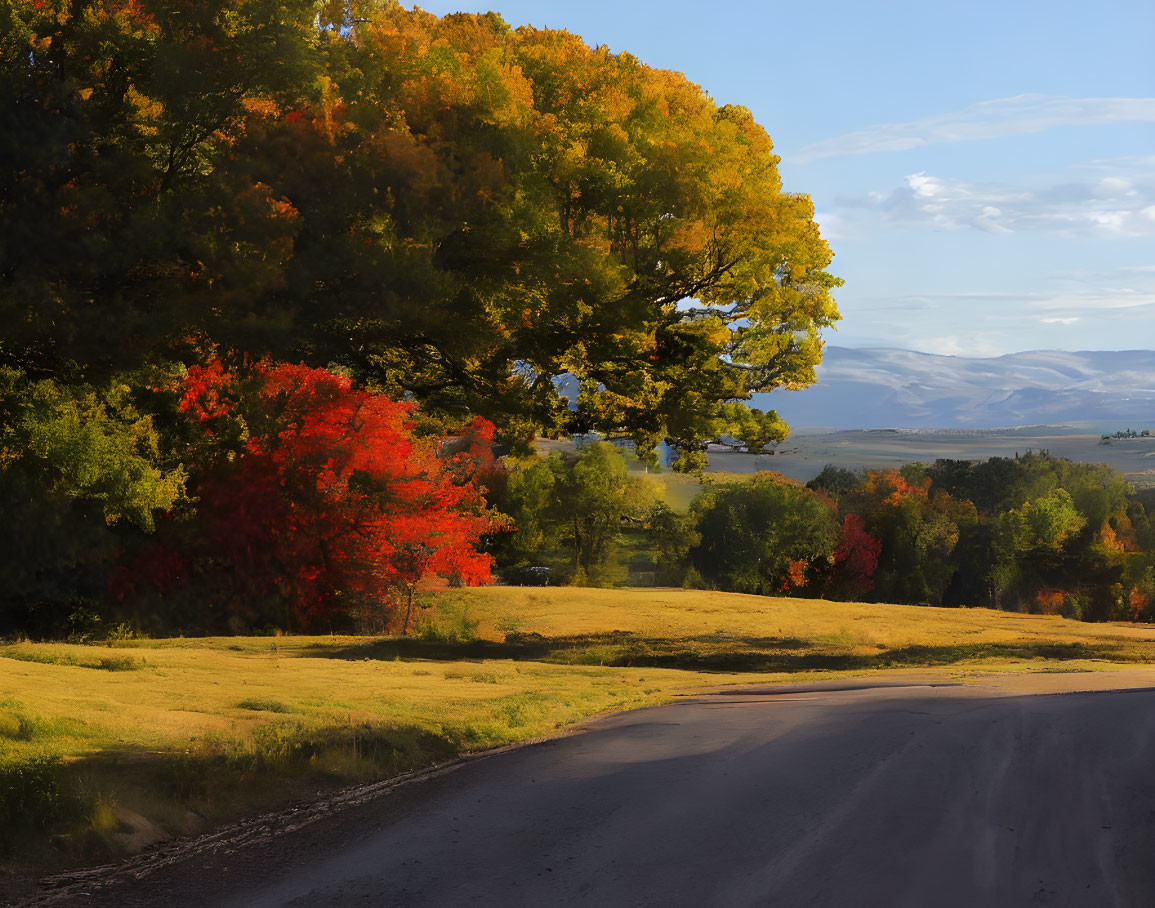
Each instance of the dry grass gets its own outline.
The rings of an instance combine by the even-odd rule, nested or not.
[[[742,482],[750,482],[753,472],[740,473],[720,471],[707,472],[701,477],[665,470],[660,473],[651,474],[661,487],[663,500],[672,509],[681,513],[688,512],[690,505],[694,498],[706,485]],[[757,469],[752,471],[772,472],[773,461],[766,457],[757,457],[754,462]],[[775,473],[779,481],[794,485],[802,485],[780,473]]]
[[[816,643],[830,642],[843,643],[865,653],[878,648],[953,646],[963,643],[1046,643],[1060,645],[1124,645],[1131,649],[1155,643],[1155,626],[1117,623],[1091,624],[1053,616],[1028,615],[983,609],[955,609],[754,596],[694,590],[666,589],[615,590],[564,588],[491,587],[457,591],[453,597],[465,607],[483,637],[496,640],[512,629],[554,637],[622,631],[651,637],[688,638],[715,633],[742,637],[787,638]]]
[[[424,728],[477,747],[489,747],[546,734],[586,714],[651,701],[664,694],[703,683],[688,672],[643,672],[498,660],[481,662],[371,657],[370,648],[381,644],[377,638],[337,637],[285,637],[277,638],[216,638],[146,641],[130,644],[136,670],[106,671],[86,665],[103,652],[124,654],[123,648],[21,643],[0,649],[0,765],[29,756],[80,757],[110,751],[156,751],[208,740],[248,738],[254,728],[275,717],[308,724],[377,721]],[[56,661],[61,655],[75,659],[79,665]],[[25,733],[15,732],[22,720]]]

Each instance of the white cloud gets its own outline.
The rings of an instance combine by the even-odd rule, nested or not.
[[[917,349],[944,356],[983,357],[996,356],[1004,352],[996,337],[988,333],[979,332],[968,334],[937,336],[918,341]]]
[[[1102,197],[1109,198],[1116,198],[1126,196],[1132,196],[1137,193],[1130,180],[1120,177],[1106,177],[1099,181],[1098,190]]]
[[[1080,317],[1076,316],[1070,317],[1050,317],[1040,319],[1041,323],[1046,324],[1052,324],[1071,325],[1080,321]]]
[[[883,124],[807,145],[789,158],[797,162],[848,155],[905,150],[931,145],[982,140],[1011,135],[1035,133],[1062,126],[1085,125],[1116,122],[1155,122],[1155,98],[1087,98],[1034,94],[1023,94],[1013,97],[980,102],[954,112],[901,123]]]
[[[823,238],[827,240],[845,239],[848,234],[847,228],[843,218],[839,215],[829,211],[815,211],[813,219],[819,226]]]
[[[1089,179],[1076,168],[1076,178],[1067,182],[1031,187],[1019,187],[993,183],[977,184],[921,172],[906,175],[901,185],[887,192],[871,191],[861,198],[839,200],[846,211],[843,231],[852,233],[852,210],[874,211],[898,227],[978,230],[997,233],[1030,231],[1127,236],[1155,235],[1155,159],[1123,159],[1114,172]],[[1102,171],[1106,162],[1099,162],[1095,169]]]

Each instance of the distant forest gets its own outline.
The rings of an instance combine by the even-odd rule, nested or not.
[[[1155,499],[1151,491],[1135,492],[1119,474],[1105,466],[1074,462],[1039,453],[982,462],[951,460],[909,465],[900,470],[854,471],[829,466],[805,487],[769,472],[741,481],[709,481],[684,515],[660,503],[655,479],[630,472],[610,445],[585,448],[575,461],[537,459],[512,468],[499,503],[525,531],[497,538],[498,563],[514,580],[527,564],[551,565],[551,576],[563,582],[626,579],[614,571],[614,546],[622,545],[634,563],[633,582],[700,587],[747,593],[959,607],[983,607],[1096,620],[1155,620],[1155,523],[1147,514]],[[607,493],[606,475],[617,476],[615,497]],[[609,542],[597,532],[600,518],[607,521]]]

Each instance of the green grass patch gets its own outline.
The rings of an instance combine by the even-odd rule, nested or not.
[[[0,657],[21,661],[53,665],[63,665],[107,671],[134,671],[143,666],[130,656],[110,656],[84,657],[70,651],[58,651],[50,644],[23,645],[0,647]]]
[[[74,780],[67,777],[65,768],[58,757],[33,756],[23,761],[4,767],[0,772],[0,827],[0,853],[14,850],[23,843],[40,840],[46,830],[85,820],[91,816],[95,804],[80,793]]]
[[[288,706],[278,700],[270,698],[248,698],[241,701],[236,704],[237,708],[247,710],[259,712],[282,713],[286,713],[290,711]]]

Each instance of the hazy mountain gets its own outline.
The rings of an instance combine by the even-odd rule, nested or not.
[[[884,348],[853,349],[827,346],[816,385],[802,391],[755,395],[752,406],[775,408],[793,426],[824,426],[840,428],[917,427],[951,428],[1011,426],[1078,421],[1131,421],[1137,427],[1155,427],[1155,351],[1081,352],[1034,351],[989,358],[955,357]]]

